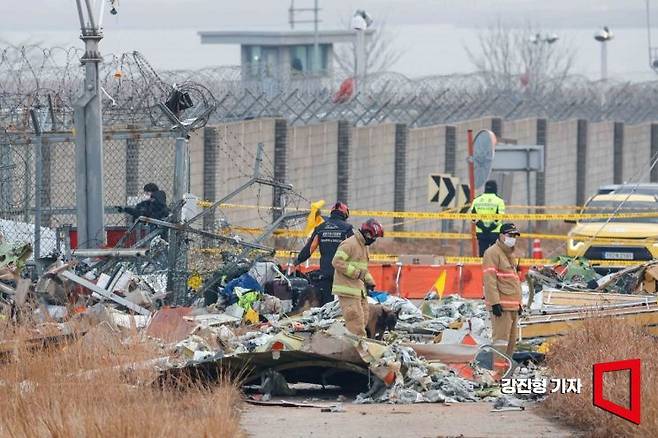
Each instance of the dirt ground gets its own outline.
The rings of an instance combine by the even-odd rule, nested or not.
[[[388,404],[368,405],[356,405],[346,401],[342,406],[346,412],[321,412],[320,408],[305,408],[246,405],[242,417],[242,427],[248,436],[256,438],[263,437],[273,438],[277,437],[298,438],[316,437],[373,438],[381,437],[386,438],[418,438],[461,437],[465,438],[484,437],[570,437],[579,436],[578,432],[563,426],[539,413],[538,407],[532,407],[523,411],[499,412],[491,412],[492,403],[465,403],[448,405],[438,404],[392,405]],[[323,401],[319,404],[332,404]]]

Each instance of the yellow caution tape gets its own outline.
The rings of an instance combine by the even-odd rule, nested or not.
[[[518,213],[500,215],[492,214],[451,213],[433,212],[402,212],[366,210],[357,210],[350,212],[351,216],[364,217],[379,217],[402,218],[420,219],[453,220],[494,220],[503,221],[507,220],[536,221],[579,220],[606,220],[612,215],[608,214],[516,214]],[[658,217],[658,211],[643,213],[620,213],[613,216],[616,218],[653,218]]]
[[[596,260],[589,260],[593,266],[614,267],[636,266],[647,262],[645,261],[597,260]],[[446,264],[482,264],[482,258],[478,257],[466,257],[448,256],[444,258]],[[519,262],[521,266],[525,266],[548,265],[553,264],[552,259],[542,259],[520,258]],[[370,260],[378,262],[395,263],[398,261],[398,256],[389,254],[370,254]],[[276,257],[283,259],[293,258],[298,252],[281,250],[276,252]],[[310,257],[314,259],[319,259],[319,255],[315,253]]]
[[[622,267],[635,266],[648,262],[646,261],[606,260],[589,260],[592,266],[611,267]],[[482,258],[478,257],[453,256],[447,256],[443,258],[446,264],[482,264]],[[370,261],[385,263],[397,263],[399,256],[390,254],[370,253]],[[519,262],[521,266],[532,266],[549,265],[553,264],[552,259],[542,259],[520,258]],[[274,255],[280,259],[290,259],[295,258],[298,253],[297,251],[281,250],[277,250]],[[205,254],[216,254],[222,251],[218,248],[202,248],[190,250],[194,253]],[[311,255],[311,259],[320,259],[318,252]]]
[[[402,218],[413,219],[456,220],[484,220],[533,221],[594,220],[606,220],[612,215],[608,213],[578,214],[580,213],[562,213],[552,214],[548,213],[536,214],[519,213],[501,214],[503,215],[491,214],[487,215],[483,214],[439,212],[402,211],[360,210],[352,210],[349,215],[356,217]],[[629,213],[618,213],[613,216],[617,219],[658,218],[658,210],[653,211]],[[274,210],[282,208],[267,207],[241,204],[221,204],[220,208],[230,208],[257,209]],[[288,211],[308,211],[308,209],[291,208],[287,208]],[[551,206],[544,206],[542,208],[549,209]],[[326,214],[327,210],[322,212]]]
[[[387,231],[385,235],[388,238],[427,239],[454,240],[466,240],[471,239],[471,235],[467,233],[435,232]],[[610,238],[605,238],[599,237],[591,239],[585,236],[581,236],[575,239],[595,243],[623,243],[636,244],[658,243],[658,239],[654,238],[638,239]],[[529,239],[552,240],[568,241],[573,238],[567,235],[536,233],[522,233],[521,238]],[[306,237],[305,231],[300,230],[278,229],[273,232],[274,237],[297,238]],[[265,228],[251,227],[230,227],[222,230],[223,233],[232,232],[253,234],[254,235],[262,233]]]

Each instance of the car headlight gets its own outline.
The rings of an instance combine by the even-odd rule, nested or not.
[[[569,243],[571,247],[573,247],[575,248],[580,246],[584,244],[585,242],[584,240],[572,239],[570,239]]]

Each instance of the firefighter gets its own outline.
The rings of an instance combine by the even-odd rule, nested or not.
[[[347,329],[352,333],[358,336],[365,337],[366,333],[365,327],[368,320],[368,313],[367,290],[372,290],[375,286],[374,280],[368,269],[368,246],[374,243],[376,239],[384,236],[383,226],[376,219],[367,219],[352,236],[341,243],[338,248],[332,261],[335,272],[332,290],[333,294],[338,297]]]
[[[309,259],[312,253],[319,247],[320,253],[320,268],[319,273],[314,279],[314,284],[320,291],[322,305],[333,300],[331,291],[334,274],[334,268],[332,265],[332,260],[340,243],[353,235],[353,226],[345,221],[349,218],[349,209],[347,205],[341,202],[337,202],[331,209],[330,216],[327,220],[316,227],[295,261],[295,265],[299,265]]]
[[[511,357],[514,350],[518,331],[517,326],[518,317],[522,313],[521,296],[521,285],[518,273],[518,265],[513,255],[517,238],[520,234],[514,224],[506,223],[501,226],[498,241],[485,251],[482,265],[484,282],[485,302],[491,313],[493,347]]]
[[[471,213],[476,214],[505,214],[505,205],[504,200],[497,195],[497,184],[495,180],[490,180],[485,183],[485,188],[484,193],[475,198],[472,205]],[[497,241],[501,223],[500,221],[478,220],[476,223],[476,232],[479,249],[479,256],[482,257],[486,249],[493,245]]]

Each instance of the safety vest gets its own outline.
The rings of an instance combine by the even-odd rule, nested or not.
[[[503,199],[492,193],[484,193],[474,199],[471,212],[475,214],[505,214],[505,204]],[[495,221],[483,220],[484,226],[490,226],[493,222],[497,226],[490,232],[499,232],[502,225],[501,221]],[[477,226],[476,233],[481,233],[485,231],[478,226]]]

